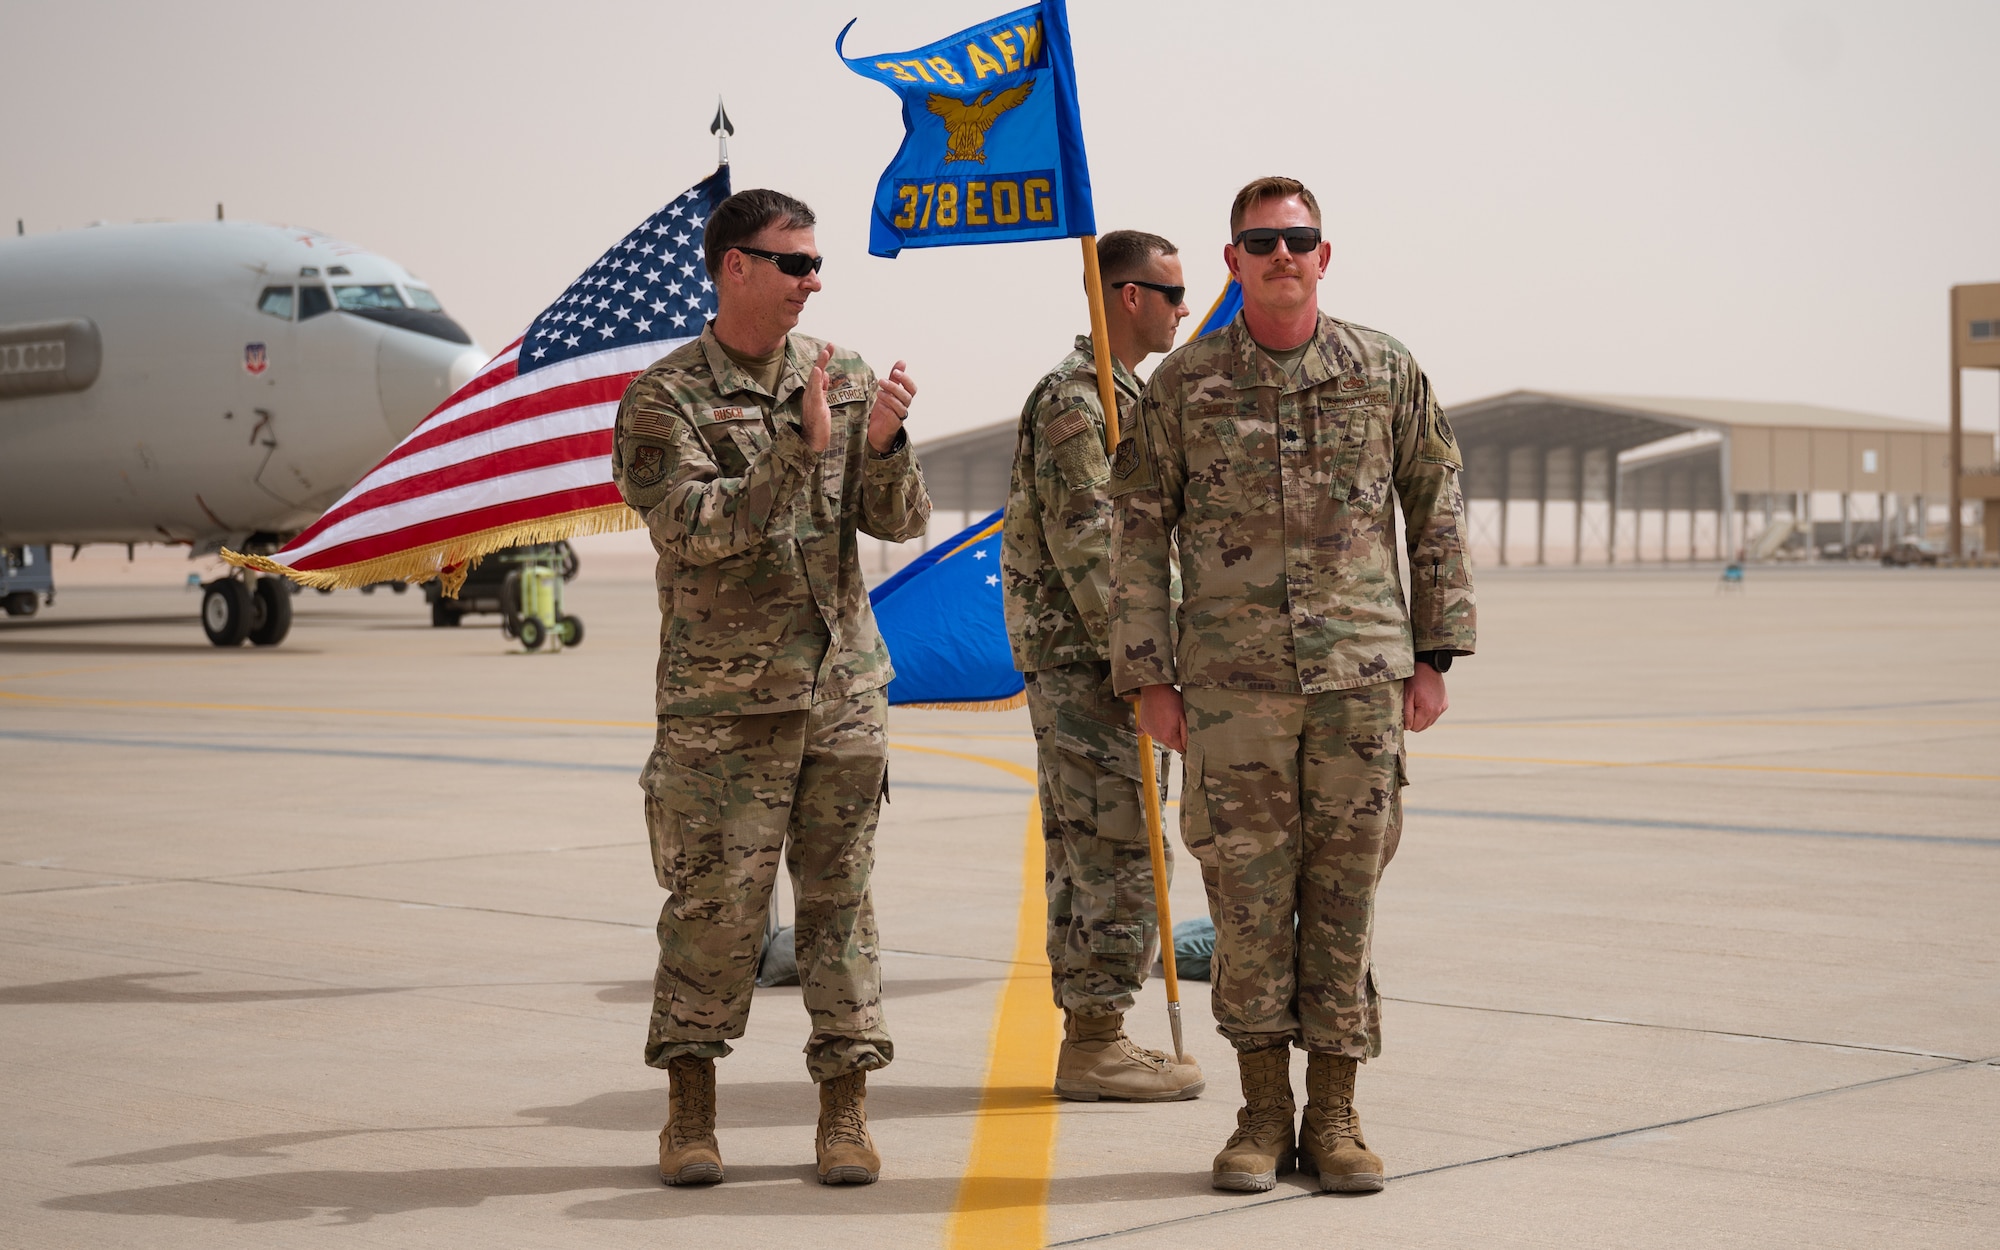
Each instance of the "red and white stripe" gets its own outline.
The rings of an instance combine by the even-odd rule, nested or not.
[[[464,558],[447,554],[455,540],[561,515],[624,504],[611,478],[612,431],[620,398],[633,376],[689,340],[685,338],[610,349],[517,375],[521,339],[511,343],[416,428],[318,520],[269,560],[298,573],[326,572],[431,548],[439,551],[438,569]]]

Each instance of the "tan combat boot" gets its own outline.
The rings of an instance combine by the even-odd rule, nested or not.
[[[1377,1192],[1384,1187],[1383,1160],[1366,1146],[1352,1101],[1358,1064],[1353,1058],[1333,1054],[1309,1053],[1307,1071],[1308,1102],[1300,1135],[1299,1162],[1301,1170],[1318,1175],[1322,1192]]]
[[[819,1084],[820,1107],[815,1144],[818,1176],[822,1184],[870,1184],[878,1180],[880,1159],[867,1128],[865,1110],[865,1071],[855,1071]]]
[[[1111,1099],[1147,1102],[1194,1099],[1206,1087],[1202,1073],[1194,1061],[1178,1062],[1164,1053],[1135,1045],[1122,1031],[1122,1014],[1079,1016],[1066,1010],[1064,1037],[1060,1050],[1054,1088],[1059,1097],[1080,1101]]]
[[[1275,1186],[1277,1175],[1291,1170],[1295,1152],[1294,1116],[1296,1105],[1289,1078],[1289,1044],[1237,1053],[1245,1106],[1238,1112],[1238,1127],[1213,1163],[1212,1184],[1218,1189],[1253,1192],[1268,1191]]]
[[[669,1185],[717,1184],[724,1176],[715,1134],[715,1075],[713,1059],[681,1056],[668,1060],[670,1084],[669,1117],[660,1134],[660,1168],[663,1181]]]

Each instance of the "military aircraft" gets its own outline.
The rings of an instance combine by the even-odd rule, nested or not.
[[[176,543],[202,555],[221,547],[268,553],[316,517],[488,359],[427,286],[399,264],[316,231],[220,219],[215,222],[116,224],[0,239],[0,548],[98,543]],[[291,627],[291,593],[285,581],[234,572],[204,587],[202,628],[217,646],[277,645]]]

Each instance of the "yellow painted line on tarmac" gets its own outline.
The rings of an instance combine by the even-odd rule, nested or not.
[[[1413,758],[1473,762],[1508,763],[1560,767],[1659,769],[1670,770],[1743,772],[1805,775],[2000,782],[2000,774],[1958,773],[1741,764],[1687,761],[1613,761],[1426,752],[1412,752]]]
[[[990,756],[961,752],[940,748],[923,746],[897,741],[891,739],[889,746],[897,749],[953,758],[995,768],[1008,773],[1033,785],[1037,784],[1037,776],[1033,768]],[[1034,880],[1039,884],[1043,871],[1039,859],[1040,845],[1038,831],[1031,845],[1037,855],[1034,871]]]
[[[125,663],[86,666],[74,666],[65,668],[0,675],[0,682],[10,682],[45,679],[83,674],[126,671],[143,668],[147,666]]]
[[[1022,881],[1015,950],[992,1027],[985,1080],[968,1161],[946,1231],[949,1250],[1013,1250],[1044,1245],[1047,1201],[1059,1121],[1059,1104],[1052,1092],[1060,1034],[1060,1018],[1051,997],[1046,954],[1043,843],[1039,805],[1031,800],[1023,838]],[[992,757],[892,741],[893,748],[959,759],[996,768],[1034,784],[1034,769]]]
[[[0,701],[55,706],[98,707],[300,715],[317,715],[585,727],[630,728],[652,730],[656,723],[648,721],[599,720],[388,709],[218,703],[183,701],[118,699],[30,694],[0,690]]]
[[[1030,802],[1024,837],[1023,882],[1014,956],[993,1023],[985,1081],[966,1172],[962,1177],[947,1232],[949,1250],[1011,1250],[1045,1244],[1046,1210],[1058,1125],[1058,1103],[1052,1092],[1061,1024],[1051,996],[1045,949],[1045,903],[1039,886],[1043,876],[1041,823],[1038,804]]]

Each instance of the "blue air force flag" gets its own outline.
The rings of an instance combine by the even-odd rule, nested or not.
[[[1192,342],[1226,327],[1242,309],[1243,297],[1241,288],[1236,279],[1232,277],[1188,341]]]
[[[885,693],[891,705],[948,705],[975,711],[1016,705],[1025,691],[1023,679],[1014,666],[1005,627],[1000,570],[1002,511],[997,511],[911,562],[871,592],[871,605],[897,674]]]
[[[885,83],[901,97],[906,137],[879,183],[873,207],[869,251],[890,258],[904,248],[1009,242],[1094,235],[1094,209],[1075,86],[1075,73],[1064,0],[1043,0],[911,52],[847,58],[842,47],[853,20],[836,37],[836,52],[855,73]]]

